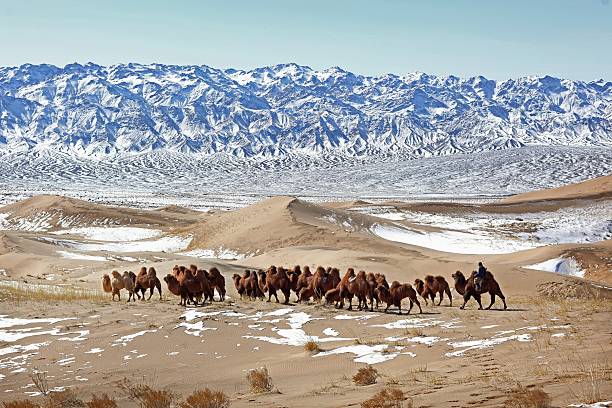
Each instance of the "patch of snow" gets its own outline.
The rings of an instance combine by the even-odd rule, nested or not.
[[[86,354],[96,354],[104,352],[104,349],[100,348],[93,348],[88,351],[84,352]]]
[[[148,333],[153,333],[157,332],[156,328],[151,330],[145,330],[135,333],[128,335],[123,336],[113,341],[114,344],[112,346],[122,345],[125,346],[137,337],[142,336]]]
[[[247,257],[247,255],[238,253],[239,252],[229,249],[220,247],[216,250],[210,249],[196,249],[188,251],[178,253],[178,255],[188,256],[192,257],[210,259],[237,260],[243,259]]]
[[[325,336],[330,336],[335,337],[339,335],[339,332],[330,327],[323,330],[323,334],[327,335]]]
[[[200,321],[196,323],[189,323],[183,322],[176,326],[177,327],[184,327],[186,328],[185,333],[191,335],[198,337],[199,337],[202,331],[213,330],[217,330],[217,328],[204,327],[204,322]]]
[[[342,315],[338,315],[334,316],[334,319],[339,320],[366,320],[376,316],[372,314],[362,315],[356,314],[352,315],[340,314]]]
[[[490,348],[503,343],[514,340],[521,342],[526,342],[531,341],[531,334],[520,334],[506,337],[494,337],[489,339],[464,341],[460,342],[449,342],[448,344],[454,348],[460,348],[460,350],[444,354],[448,357],[462,356],[466,352],[470,350]]]
[[[64,235],[68,234],[73,235],[78,235],[90,240],[112,242],[123,242],[136,241],[153,238],[161,235],[161,231],[156,229],[152,229],[133,227],[82,227],[80,228],[76,228],[51,232],[51,234],[58,235]]]
[[[548,272],[552,272],[556,273],[584,278],[585,271],[581,269],[580,265],[573,257],[565,258],[561,257],[552,259],[533,265],[524,266],[522,267],[526,269],[539,270]]]
[[[99,261],[103,262],[108,260],[106,257],[93,255],[81,254],[67,251],[59,250],[55,251],[64,258],[79,260],[95,261]]]
[[[537,243],[492,236],[455,231],[433,232],[412,230],[398,226],[388,226],[377,224],[370,229],[374,234],[384,239],[391,241],[428,248],[444,252],[466,254],[499,254],[510,253],[522,250],[534,248],[541,245]]]
[[[350,353],[356,355],[355,362],[370,364],[376,364],[391,360],[397,357],[400,353],[382,352],[387,349],[389,345],[383,344],[377,345],[353,345],[340,347],[332,350],[319,353],[313,357],[323,357],[331,355]]]

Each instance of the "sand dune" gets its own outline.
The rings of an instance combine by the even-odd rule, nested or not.
[[[515,195],[500,201],[504,204],[512,204],[528,202],[543,201],[573,200],[578,199],[583,199],[612,198],[612,174],[578,183],[566,185],[556,188],[541,190]]]
[[[377,228],[394,228],[434,239],[441,233],[452,239],[474,213],[477,230],[465,230],[459,238],[468,241],[481,234],[492,240],[519,240],[524,230],[535,229],[538,218],[551,219],[551,212],[515,225],[517,215],[449,205],[445,211],[422,213],[417,217],[411,204],[397,203],[382,205],[363,202],[313,204],[291,197],[275,197],[242,209],[227,212],[201,213],[173,206],[151,211],[101,206],[87,202],[48,196],[38,197],[0,209],[11,217],[10,229],[0,231],[0,385],[7,391],[0,394],[0,401],[34,395],[27,372],[35,366],[49,372],[52,387],[71,387],[81,396],[113,391],[113,381],[154,372],[158,383],[185,395],[203,384],[229,393],[234,407],[263,406],[310,406],[333,407],[357,405],[384,385],[393,384],[409,389],[416,406],[501,406],[507,391],[499,382],[532,384],[536,372],[558,407],[578,402],[573,387],[585,385],[589,366],[609,377],[610,365],[598,365],[610,351],[607,338],[612,290],[603,287],[610,283],[612,241],[546,245],[510,253],[457,253],[458,241],[446,241],[447,252],[425,240],[401,243],[376,234]],[[509,310],[481,311],[472,299],[465,310],[457,310],[463,299],[453,290],[453,307],[423,305],[424,314],[402,315],[341,310],[319,304],[295,304],[295,293],[289,306],[239,299],[229,277],[245,268],[265,268],[269,265],[330,265],[387,274],[387,279],[411,283],[427,274],[442,275],[452,284],[451,274],[458,269],[468,273],[482,260],[494,274],[508,300]],[[206,269],[216,266],[226,278],[229,299],[185,311],[163,285],[164,299],[125,304],[100,293],[100,276],[113,270],[137,270],[142,266],[155,266],[159,276],[169,272],[175,264],[194,264]],[[245,383],[245,371],[266,364],[280,393],[252,395]],[[351,375],[366,363],[372,364],[383,374],[376,385],[362,388],[351,383]],[[574,259],[588,280],[546,269],[564,259]],[[92,294],[92,300],[46,300],[39,293],[62,293],[70,289]],[[37,296],[36,300],[12,301],[16,288]],[[162,240],[189,242],[189,248],[161,246]],[[304,352],[304,344],[312,339],[319,343],[320,352]],[[609,381],[599,386],[605,394],[611,390]],[[34,216],[43,213],[53,214],[41,221]],[[120,406],[132,407],[119,396]],[[544,270],[526,268],[543,264]]]

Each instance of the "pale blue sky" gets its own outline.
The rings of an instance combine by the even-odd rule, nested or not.
[[[534,74],[548,74],[582,80],[604,79],[612,81],[612,5],[609,0],[370,0],[237,0],[227,1],[167,0],[0,0],[0,65],[16,65],[24,63],[52,63],[58,65],[74,62],[84,63],[90,61],[105,65],[123,62],[158,62],[172,64],[205,64],[221,68],[249,68],[287,62],[295,62],[319,69],[336,66],[367,75],[421,71],[435,74],[469,76],[482,74],[495,80]]]

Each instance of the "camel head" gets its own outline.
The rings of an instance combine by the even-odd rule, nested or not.
[[[451,275],[455,282],[459,282],[467,280],[465,278],[465,277],[461,271],[457,271]]]
[[[121,278],[121,274],[117,271],[115,270],[113,271],[112,272],[112,276],[115,278]]]
[[[167,284],[179,283],[178,282],[176,278],[176,277],[171,274],[167,274],[163,279]]]
[[[415,279],[414,283],[416,290],[420,293],[422,292],[424,288],[424,284],[423,280],[419,279]]]
[[[251,271],[247,269],[247,270],[244,271],[243,277],[246,278],[250,277]]]

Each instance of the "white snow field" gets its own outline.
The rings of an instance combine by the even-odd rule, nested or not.
[[[156,237],[161,235],[161,230],[132,227],[82,227],[80,228],[76,228],[51,232],[51,234],[58,235],[78,235],[90,240],[111,242],[115,241],[122,242],[137,241]]]
[[[583,278],[585,272],[581,268],[579,263],[573,258],[565,258],[556,258],[552,259],[533,265],[523,266],[523,268],[528,269],[536,270],[559,273],[559,274],[575,276],[578,277]]]
[[[404,227],[396,226],[398,227],[379,225],[372,226],[372,232],[376,235],[384,239],[397,242],[429,248],[440,251],[465,254],[497,254],[510,253],[535,247],[539,244],[518,240],[504,239],[500,237],[488,236],[456,231],[434,232],[415,231]]]
[[[50,150],[34,152],[6,152],[0,149],[0,172],[4,177],[3,187],[0,191],[0,204],[7,204],[39,194],[59,194],[112,205],[147,208],[158,208],[171,203],[200,210],[244,207],[271,195],[290,195],[313,201],[331,201],[355,199],[374,200],[393,199],[413,201],[418,200],[482,201],[522,192],[577,182],[612,173],[612,149],[596,147],[531,146],[523,148],[446,156],[408,159],[396,156],[331,159],[323,155],[305,156],[295,155],[283,158],[240,158],[217,155],[212,156],[163,151],[97,161]]]

